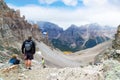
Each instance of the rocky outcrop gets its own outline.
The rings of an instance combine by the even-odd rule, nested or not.
[[[106,48],[106,50],[98,55],[97,55],[95,59],[95,63],[100,62],[107,59],[112,59],[110,58],[120,61],[120,24],[117,29],[117,31],[115,35],[115,39],[112,41],[112,45],[110,46],[108,47],[110,48]]]
[[[3,1],[5,0],[0,0],[0,9],[3,10],[8,10],[9,9],[5,2]]]
[[[27,22],[27,20],[25,20],[25,16],[22,16],[21,18],[20,11],[21,10],[18,10],[10,9],[3,0],[0,0],[0,40],[2,44],[3,42],[5,46],[7,46],[12,43],[13,45],[15,41],[20,42],[21,42],[26,39],[28,39],[26,38],[30,35],[33,36],[34,39],[38,41],[41,41],[42,39],[42,34],[40,30],[36,24],[33,24],[33,25]]]
[[[119,24],[117,31],[117,33],[115,35],[115,40],[113,42],[113,48],[117,50],[120,50],[120,26]]]

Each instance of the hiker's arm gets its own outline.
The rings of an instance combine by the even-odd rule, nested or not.
[[[35,54],[36,49],[35,45],[36,46],[34,41],[33,43],[33,54]]]
[[[24,45],[25,45],[23,41],[22,48],[21,48],[23,55],[24,53]]]

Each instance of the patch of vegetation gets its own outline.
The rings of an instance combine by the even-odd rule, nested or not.
[[[0,47],[0,51],[4,51],[4,48],[1,44]]]
[[[74,48],[71,48],[69,43],[68,42],[64,42],[64,44],[58,39],[53,39],[52,42],[53,46],[61,50],[62,51],[69,51],[74,52],[80,50],[78,47]]]
[[[20,54],[21,53],[20,50],[16,49],[18,48],[10,47],[6,47],[6,49],[16,54]]]
[[[101,43],[107,40],[109,40],[109,38],[105,37],[106,38],[100,37],[96,37],[97,43]]]
[[[89,39],[86,43],[86,45],[85,43],[86,48],[90,48],[95,46],[97,44],[95,39]]]
[[[82,37],[77,37],[75,41],[75,43],[78,45],[74,48],[70,46],[72,44],[68,41],[64,41],[64,42],[58,39],[53,39],[51,42],[55,48],[57,48],[61,50],[62,51],[69,51],[74,52],[85,49],[93,47],[100,43],[104,42],[105,41],[110,39],[106,37],[106,38],[101,37],[97,37],[94,39],[89,39],[84,46],[82,46],[84,42],[84,39],[80,38]]]

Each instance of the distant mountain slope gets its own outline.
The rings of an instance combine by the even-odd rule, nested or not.
[[[42,31],[43,32],[48,32],[49,40],[56,39],[60,36],[63,31],[64,30],[57,25],[53,23],[47,22],[38,22],[36,23],[40,26],[39,27]]]
[[[52,23],[46,22],[38,22],[37,24],[40,26],[43,31],[47,31],[49,36],[49,38],[52,43],[54,47],[58,48],[63,51],[71,51],[76,52],[74,51],[82,50],[84,49],[93,47],[98,44],[108,40],[112,38],[113,38],[114,33],[115,35],[116,28],[111,27],[107,26],[100,26],[100,25],[96,23],[84,25],[80,26],[72,25],[67,29],[63,31],[63,29],[62,29],[57,25]]]

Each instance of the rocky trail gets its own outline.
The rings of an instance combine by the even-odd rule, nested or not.
[[[40,65],[34,65],[32,66],[32,70],[28,70],[23,68],[24,69],[18,69],[21,67],[17,66],[12,66],[8,68],[6,68],[0,71],[3,73],[4,73],[1,78],[4,80],[82,80],[80,79],[89,80],[103,80],[102,77],[103,79],[103,74],[102,76],[103,71],[99,71],[103,68],[100,67],[102,67],[101,65],[97,66],[89,66],[81,68],[81,67],[72,68],[68,67],[64,68],[41,68],[43,67],[39,64]]]
[[[20,69],[20,66],[14,65],[8,68],[0,69],[0,80],[120,80],[120,75],[119,77],[120,69],[120,63],[118,61],[112,60],[107,60],[102,63],[98,65],[90,65],[83,67],[78,67],[72,68],[68,67],[64,68],[42,68],[40,64],[38,65],[34,65],[32,66],[32,70],[28,70],[23,68],[24,69]]]
[[[32,70],[26,71],[19,75],[19,78],[21,78],[21,80],[42,80],[40,79],[45,80],[83,80],[81,79],[86,80],[104,80],[102,79],[103,77],[102,72],[99,72],[99,69],[98,71],[96,66],[96,68],[89,67],[83,68],[78,67],[76,68],[63,68],[59,69],[55,68],[44,68],[46,69],[41,68],[37,68]]]

